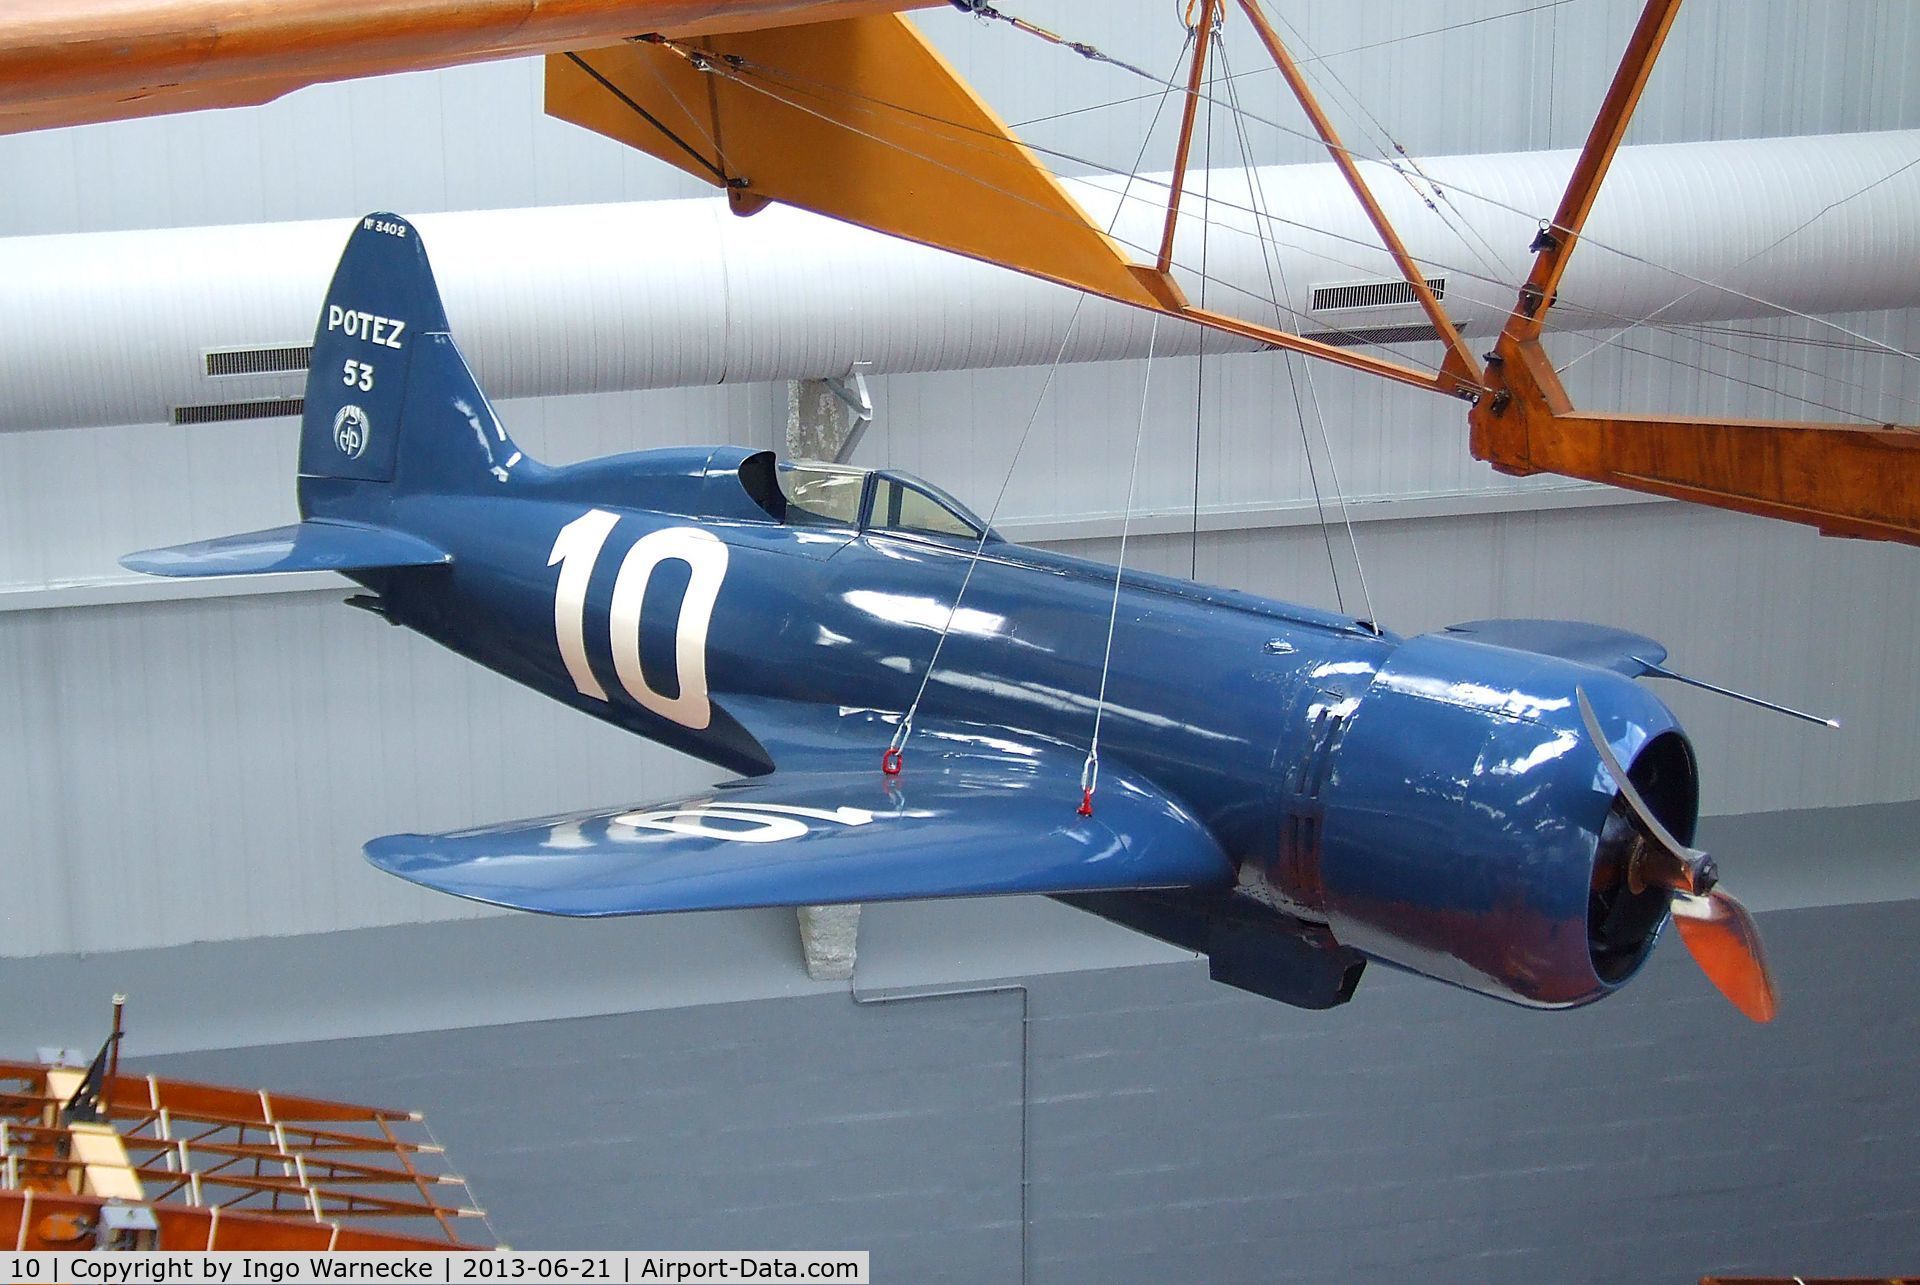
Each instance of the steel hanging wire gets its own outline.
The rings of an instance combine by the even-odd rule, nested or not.
[[[1768,299],[1737,290],[1720,283],[1692,275],[1593,238],[1583,233],[1582,240],[1626,259],[1682,278],[1702,288],[1713,288],[1746,300],[1763,308],[1800,318],[1816,326],[1834,330],[1851,338],[1868,347],[1884,354],[1920,361],[1920,354],[1909,352],[1833,321],[1798,310]],[[1500,199],[1448,180],[1435,177],[1422,171],[1422,176],[1429,186],[1460,214],[1463,226],[1472,229],[1474,225],[1451,199],[1451,194],[1455,193],[1527,219],[1543,226],[1551,226],[1551,219],[1535,211],[1528,211]],[[1249,120],[1311,143],[1318,147],[1328,146],[1318,134],[1294,127],[1242,108],[1240,114]],[[1513,289],[1512,283],[1496,276],[1470,270],[1463,266],[1431,258],[1432,265],[1464,278]],[[1377,245],[1359,238],[1344,236],[1304,225],[1269,213],[1273,221],[1299,227],[1303,230],[1344,242],[1369,251],[1378,250]],[[868,99],[876,104],[914,115],[920,115],[943,125],[948,129],[981,134],[990,139],[1001,142],[1000,136],[988,134],[974,127],[958,122],[941,121],[924,113],[876,99]],[[1868,418],[1815,399],[1806,398],[1782,388],[1770,388],[1769,392],[1845,416],[1857,418]],[[1061,152],[1025,143],[1029,150],[1040,154],[1087,165],[1103,171],[1118,173],[1109,167]],[[740,83],[777,98],[789,105],[831,121],[836,124],[845,124],[791,100],[783,98],[747,78],[741,78]],[[1336,149],[1359,163],[1384,164],[1397,169],[1393,162],[1343,146]],[[1630,328],[1642,322],[1641,318],[1617,316],[1598,309],[1586,308],[1585,312],[1594,317],[1617,321],[1623,326]],[[765,73],[773,69],[758,66],[749,60],[729,56],[724,61],[735,71],[753,69]],[[1315,60],[1323,63],[1333,58],[1363,49],[1399,43],[1400,37],[1323,56]],[[1231,282],[1219,282],[1224,287],[1246,295],[1256,302],[1274,305],[1274,299],[1261,300],[1253,293]],[[1163,97],[1168,90],[1184,88],[1171,79],[1156,79],[1149,74],[1144,77],[1163,89]],[[1507,14],[1493,15],[1488,19],[1518,15],[1558,6],[1544,3],[1531,9],[1514,10]],[[846,97],[867,97],[844,90],[840,87],[823,85],[822,88]],[[1410,364],[1438,372],[1438,367],[1418,359],[1403,356]],[[1150,254],[1150,248],[1117,239],[1120,244]],[[1321,254],[1330,261],[1357,268],[1366,268],[1363,264],[1342,261]],[[1692,368],[1710,375],[1714,373],[1711,368],[1701,363],[1692,363]],[[1517,306],[1506,309],[1506,317],[1520,316]],[[1150,184],[1154,182],[1135,173],[1130,179]],[[876,140],[898,148],[898,143],[876,137]],[[1139,69],[1116,63],[1135,74],[1142,74]],[[1290,314],[1301,320],[1307,320],[1306,316],[1287,309]],[[1412,35],[1432,34],[1451,28],[1436,28],[1434,32],[1416,33]],[[670,45],[684,56],[692,56],[690,52]],[[721,71],[722,67],[709,65],[708,70]],[[1210,93],[1206,97],[1210,105],[1215,101]],[[711,55],[700,55],[704,60],[710,62]],[[1233,208],[1222,201],[1223,208]],[[1684,365],[1689,364],[1677,359],[1672,359]],[[1563,309],[1571,305],[1562,302]],[[1276,238],[1275,244],[1284,244]]]
[[[1830,320],[1783,306],[1772,301],[1679,271],[1587,236],[1582,238],[1602,249],[1643,265],[1678,276],[1694,283],[1696,287],[1717,289],[1767,308],[1799,318],[1816,327],[1837,332],[1857,341],[1862,349],[1881,354],[1920,360],[1920,354],[1911,353],[1879,339]],[[864,133],[838,119],[828,116],[756,82],[753,77],[741,73],[754,70],[764,74],[785,75],[792,80],[804,79],[756,65],[749,60],[728,56],[716,60],[713,55],[702,55],[702,62],[707,70],[730,75],[740,84],[840,126]],[[1617,322],[1624,330],[1646,325],[1667,334],[1681,342],[1747,359],[1751,354],[1732,345],[1717,343],[1684,329],[1671,329],[1638,317],[1617,316],[1602,309],[1584,308],[1565,300],[1561,305],[1562,311],[1575,307],[1591,319]],[[1840,417],[1869,421],[1879,418],[1781,387],[1735,378],[1733,382],[1823,410]],[[1449,193],[1456,193],[1537,222],[1551,222],[1509,203],[1476,191],[1461,184],[1423,174],[1429,185],[1452,205]],[[1275,214],[1268,210],[1261,222],[1290,225],[1371,251],[1378,247],[1362,239],[1332,234],[1323,229],[1311,228]],[[1243,108],[1237,110],[1241,117],[1322,146],[1324,142],[1318,136],[1267,118]],[[1499,280],[1491,275],[1430,258],[1432,265],[1462,278],[1511,288],[1511,282]],[[1307,320],[1306,316],[1273,299],[1261,299],[1258,293],[1232,282],[1220,281],[1220,285],[1255,302],[1276,307],[1299,320]],[[910,115],[917,115],[963,133],[986,133],[974,127],[956,122],[941,122],[925,113],[877,99],[866,99],[876,105]],[[1704,361],[1693,361],[1670,355],[1648,354],[1681,367],[1698,371],[1713,377],[1723,377]],[[1026,145],[1034,152],[1067,160],[1075,160],[1104,171],[1120,173],[1109,167],[1048,148]],[[1358,162],[1387,163],[1375,157],[1346,148],[1340,148]],[[1436,365],[1402,352],[1401,357],[1417,368],[1437,370]],[[868,98],[838,86],[820,86],[825,90],[846,98]],[[1170,78],[1152,82],[1162,87],[1162,109],[1166,93],[1180,86]],[[1127,176],[1129,189],[1135,182],[1153,186],[1155,181],[1138,174],[1137,170]],[[867,135],[884,144],[915,155],[920,155],[893,140]],[[1365,265],[1338,259],[1317,250],[1328,261],[1359,268]],[[1150,252],[1148,247],[1137,245],[1116,237],[1116,242],[1144,253]],[[683,56],[692,57],[695,52],[668,44]],[[1351,51],[1343,50],[1316,60],[1323,61]],[[1620,344],[1616,335],[1614,345],[1636,353],[1642,352]],[[1230,202],[1215,201],[1224,208],[1240,208]],[[1823,381],[1833,382],[1838,378],[1821,372]],[[1865,391],[1864,387],[1840,379],[1843,384]],[[1290,244],[1275,236],[1272,241],[1277,246]],[[1517,315],[1516,308],[1506,309],[1508,317]],[[1210,106],[1215,102],[1213,94],[1205,94]],[[1187,264],[1176,264],[1187,272],[1192,270]],[[1463,224],[1471,229],[1472,223],[1463,216]],[[1397,43],[1397,39],[1375,43],[1380,44]],[[1550,331],[1558,331],[1563,327],[1549,326]],[[1539,9],[1556,7],[1542,4]],[[1516,14],[1531,10],[1515,10]],[[1000,142],[998,134],[991,138]]]
[[[1366,623],[1377,633],[1378,625],[1349,508],[1340,485],[1311,364],[1303,361],[1300,366],[1329,468],[1329,474],[1347,536],[1367,615]],[[1323,539],[1338,610],[1346,614],[1344,595],[1307,427],[1306,407],[1302,403],[1293,354],[1283,354],[1301,435],[1302,446]],[[1263,184],[1254,161],[1243,115],[1236,110],[1232,113],[1248,188],[1248,201],[1254,208],[1256,230],[1267,226],[1260,213],[1267,204]],[[1269,254],[1266,238],[1262,235],[1260,245],[1270,293],[1284,298],[1288,284],[1278,254]],[[1238,95],[1222,36],[1217,57],[1227,73],[1226,87],[1230,102],[1237,109]]]
[[[1198,581],[1198,556],[1203,435],[1206,381],[1206,344],[1211,332],[1203,327],[1197,341],[1194,418],[1193,474],[1191,501],[1190,578]],[[1201,239],[1198,302],[1203,311],[1207,306],[1207,295],[1212,224],[1213,185],[1209,180],[1200,192]],[[1209,93],[1204,134],[1205,172],[1211,174],[1214,113],[1213,96]],[[1190,32],[1194,29],[1197,0],[1188,0],[1186,24]],[[1209,85],[1220,75],[1218,62],[1208,68],[1207,80]],[[1215,27],[1217,32],[1221,17],[1216,10]]]
[[[916,718],[974,574],[980,562],[988,536],[1056,376],[1088,295],[1083,291],[1077,297],[1053,362],[1049,365],[1039,393],[1022,432],[980,534],[972,550],[965,573],[912,700],[882,754],[882,771],[890,776],[902,773],[905,751]],[[1134,173],[1139,171],[1165,108],[1168,95],[1164,93],[1135,156]],[[1108,234],[1123,214],[1132,181],[1130,177],[1117,205]],[[1183,62],[1192,43],[1191,32],[1178,59]],[[1156,337],[1159,318],[1155,316],[1150,343]],[[1168,77],[1169,95],[1173,81]]]
[[[1093,815],[1093,799],[1098,785],[1099,743],[1104,713],[1130,529],[1130,521],[1135,499],[1141,451],[1147,417],[1159,319],[1156,314],[1151,330],[1143,374],[1125,505],[1123,509],[1120,542],[1113,580],[1113,588],[1092,731],[1081,777],[1082,798],[1078,810],[1079,816]]]

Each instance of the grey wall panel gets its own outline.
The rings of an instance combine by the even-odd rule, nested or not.
[[[1571,1014],[1533,1014],[1379,969],[1344,1010],[1308,1015],[1210,984],[1197,964],[1110,970],[1031,978],[1028,1059],[1029,1278],[1035,1282],[1205,1280],[1601,1281],[1696,1278],[1708,1271],[1878,1275],[1920,1249],[1913,1046],[1920,1018],[1907,981],[1920,961],[1920,902],[1763,915],[1787,999],[1773,1027],[1751,1027],[1725,1007],[1670,944],[1622,996]],[[857,1007],[843,995],[159,1058],[150,1070],[421,1108],[508,1240],[521,1248],[758,1245],[872,1248],[876,1274],[913,1281],[1020,1279],[1021,999],[1002,993]]]
[[[468,904],[424,893],[374,871],[358,858],[359,844],[383,832],[438,829],[638,798],[671,797],[712,778],[708,770],[477,669],[322,593],[51,612],[0,613],[0,669],[20,695],[0,750],[19,769],[5,773],[10,832],[0,859],[5,883],[34,893],[5,899],[0,956],[99,950],[454,917],[476,912]]]

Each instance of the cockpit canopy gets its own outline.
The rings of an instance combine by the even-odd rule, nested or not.
[[[778,479],[787,501],[785,521],[791,525],[818,525],[891,532],[968,543],[978,542],[987,525],[951,496],[928,483],[898,472],[861,469],[844,465],[802,460],[779,465]],[[988,533],[989,542],[999,537]]]

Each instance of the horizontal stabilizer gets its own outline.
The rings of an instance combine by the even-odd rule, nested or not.
[[[1448,626],[1444,632],[1486,644],[1545,655],[1620,673],[1629,677],[1641,677],[1658,667],[1667,658],[1667,647],[1650,637],[1612,628],[1570,621],[1521,618],[1478,620]]]
[[[374,840],[365,849],[374,866],[424,886],[494,905],[557,915],[592,916],[1003,894],[1027,894],[1197,886],[1230,887],[1232,868],[1207,829],[1172,801],[1111,767],[1104,771],[1093,817],[1079,816],[1078,765],[1025,763],[1016,771],[994,756],[920,755],[897,778],[883,775],[876,752],[859,754],[859,766],[834,753],[834,770],[786,772],[729,783],[693,797],[624,809],[431,836],[397,835]]]
[[[160,576],[195,577],[305,571],[349,571],[448,564],[452,559],[448,553],[418,538],[387,529],[349,522],[311,520],[288,526],[129,554],[119,560],[129,570]]]

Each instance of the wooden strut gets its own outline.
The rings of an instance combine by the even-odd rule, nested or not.
[[[1170,272],[1179,211],[1190,157],[1207,56],[1219,0],[1202,0],[1197,26],[1193,29],[1196,35],[1182,115],[1162,237],[1154,269],[1163,275]]]
[[[1576,411],[1541,343],[1544,322],[1591,209],[1680,7],[1681,0],[1647,0],[1552,222],[1541,230],[1532,270],[1487,363],[1487,392],[1469,413],[1471,453],[1503,472],[1519,475],[1549,472],[1746,513],[1811,525],[1826,534],[1920,543],[1920,430],[1902,426],[1627,415]]]
[[[1482,385],[1479,366],[1378,203],[1301,72],[1255,0],[1238,1],[1295,94],[1433,326],[1450,350],[1439,374],[1433,374],[1271,326],[1190,305],[1171,277],[1172,257],[1204,78],[1206,56],[1221,0],[1202,0],[1195,30],[1199,33],[1190,66],[1162,236],[1153,268],[1135,268],[1137,277],[1155,297],[1159,310],[1200,325],[1414,386],[1472,398]]]
[[[1361,175],[1357,165],[1294,59],[1266,16],[1258,0],[1238,0],[1242,9],[1312,124],[1376,232],[1394,260],[1435,331],[1447,346],[1448,354],[1439,377],[1429,382],[1444,392],[1471,394],[1480,384],[1481,371],[1469,348],[1427,283],[1426,273],[1417,265]]]

